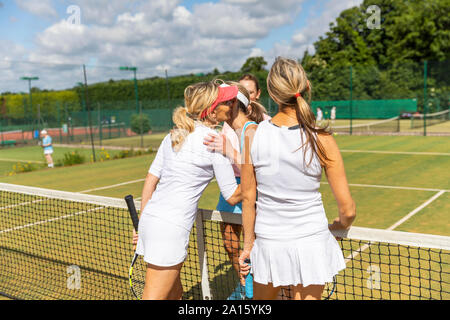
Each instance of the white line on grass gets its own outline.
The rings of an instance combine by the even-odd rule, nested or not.
[[[438,156],[450,156],[450,153],[446,153],[428,152],[410,152],[392,151],[388,151],[368,150],[354,150],[342,149],[339,151],[346,153],[369,153],[386,154],[390,154],[411,155],[417,155]]]
[[[79,193],[84,193],[101,190],[113,188],[129,184],[137,183],[140,182],[145,181],[145,179],[137,179],[139,180],[135,180],[121,183],[107,186],[90,189],[81,191],[77,192]]]
[[[1,234],[26,228],[46,223],[68,218],[75,216],[93,211],[96,211],[104,208],[103,206],[87,210],[80,211],[72,214],[57,217],[32,223],[15,227],[9,229],[1,230],[0,233]]]
[[[413,210],[401,219],[385,230],[393,231],[391,230],[393,230],[408,220],[417,213],[423,209],[431,203],[438,198],[444,193],[445,193],[445,190],[440,190],[440,191],[422,204],[418,207]],[[345,262],[347,263],[356,257],[361,253],[370,247],[371,243],[372,242],[368,242],[368,243],[362,246],[358,249],[352,252],[351,254],[346,257]]]
[[[14,162],[29,163],[45,163],[45,161],[41,161],[27,160],[14,159],[10,159],[0,158],[0,161],[10,162]]]
[[[450,192],[450,190],[441,189],[425,188],[411,187],[397,186],[379,185],[359,184],[349,184],[349,186],[356,187],[361,187],[378,188],[393,189],[408,190],[425,191],[440,192],[438,191]],[[330,184],[327,182],[321,182],[321,184]]]

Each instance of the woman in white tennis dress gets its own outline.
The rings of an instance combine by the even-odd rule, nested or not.
[[[249,266],[243,261],[250,257],[254,281],[254,299],[275,299],[282,286],[290,286],[292,299],[320,299],[326,282],[330,282],[336,274],[345,267],[342,251],[330,230],[350,227],[355,217],[355,206],[349,191],[342,159],[334,139],[326,130],[316,127],[314,115],[304,97],[306,93],[310,96],[310,86],[303,68],[294,60],[278,58],[272,67],[267,80],[269,94],[279,106],[279,112],[272,119],[261,122],[256,130],[248,129],[245,134],[249,142],[245,145],[244,158],[249,160],[241,165],[241,180],[243,199],[244,248],[239,260],[243,276],[249,272]],[[338,204],[339,216],[334,221],[332,225],[328,225],[319,190],[322,172],[323,168]]]
[[[182,291],[180,272],[183,263],[186,258],[190,232],[195,220],[199,198],[215,175],[221,192],[226,200],[232,205],[241,201],[240,188],[236,182],[230,161],[221,154],[208,151],[203,143],[204,137],[215,131],[211,128],[216,122],[216,108],[223,103],[236,103],[237,87],[221,88],[210,82],[189,86],[185,91],[185,107],[176,108],[173,117],[176,128],[165,137],[149,170],[143,189],[136,253],[144,256],[144,261],[148,263],[143,299],[181,299]]]

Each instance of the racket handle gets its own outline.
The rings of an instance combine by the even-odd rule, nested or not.
[[[251,272],[250,272],[246,275],[245,280],[245,292],[246,298],[251,299],[253,298],[253,276]],[[246,258],[245,263],[246,263],[251,266],[250,260]]]
[[[132,195],[127,195],[125,198],[130,215],[134,228],[137,233],[138,230],[139,219],[137,213]]]

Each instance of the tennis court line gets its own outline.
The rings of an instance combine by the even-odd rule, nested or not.
[[[145,177],[144,179],[140,179],[126,182],[121,183],[107,186],[90,189],[85,190],[77,192],[80,193],[86,193],[88,192],[101,190],[108,189],[125,185],[130,184],[136,183],[140,182],[145,181]]]
[[[440,192],[438,191],[450,192],[450,190],[443,189],[425,188],[412,187],[396,186],[379,185],[359,184],[349,184],[349,186],[356,187],[363,187],[378,188],[393,189],[408,190],[423,191]],[[139,179],[125,182],[117,184],[101,187],[89,189],[81,191],[78,191],[78,193],[87,193],[89,192],[107,189],[140,182],[145,181],[145,178],[142,179]],[[217,182],[216,178],[212,178],[211,182]],[[330,184],[327,182],[321,182],[321,184]]]
[[[433,196],[418,207],[413,210],[401,219],[386,229],[384,230],[389,230],[390,232],[408,220],[417,213],[426,207],[431,203],[438,198],[444,193],[446,192],[445,190],[441,190]],[[349,262],[371,246],[371,242],[368,242],[368,243],[362,246],[358,249],[354,251],[349,255],[345,258],[345,263]]]
[[[356,150],[342,149],[339,151],[346,153],[366,153],[387,154],[391,154],[412,155],[421,155],[440,156],[450,156],[450,153],[427,152],[411,152],[393,151],[363,150]]]
[[[391,189],[410,190],[421,191],[425,191],[440,192],[438,191],[450,192],[450,190],[443,189],[425,188],[412,187],[396,186],[380,185],[360,184],[350,184],[350,183],[347,185],[354,187],[361,187],[380,188]],[[321,184],[330,184],[327,182],[321,182]]]
[[[96,211],[104,208],[103,206],[87,210],[80,211],[72,214],[57,217],[49,219],[43,220],[28,224],[15,227],[3,230],[0,230],[0,234],[23,229],[34,226],[44,224],[50,222],[58,221],[59,220],[68,218],[82,214],[88,213],[92,211]]]
[[[0,161],[13,162],[30,163],[46,163],[45,161],[29,160],[12,159],[10,159],[0,158]]]

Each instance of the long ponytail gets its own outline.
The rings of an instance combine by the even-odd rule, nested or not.
[[[175,151],[179,151],[184,142],[186,138],[190,133],[194,131],[195,127],[195,123],[193,119],[189,118],[188,115],[187,108],[179,106],[175,109],[173,113],[172,119],[175,125],[175,128],[171,130],[171,138],[172,146]]]
[[[316,126],[316,119],[310,107],[311,91],[311,86],[308,80],[305,72],[301,65],[294,60],[278,57],[270,70],[267,80],[267,88],[270,95],[275,102],[279,105],[280,109],[292,106],[295,110],[297,120],[302,127],[306,137],[306,141],[303,141],[302,131],[300,131],[302,142],[301,148],[305,146],[311,148],[311,158],[308,163],[310,164],[314,155],[318,156],[322,166],[325,166],[326,162],[330,161],[323,146],[317,136],[318,134],[331,135],[327,127],[320,127]],[[304,99],[307,95],[308,100]]]

